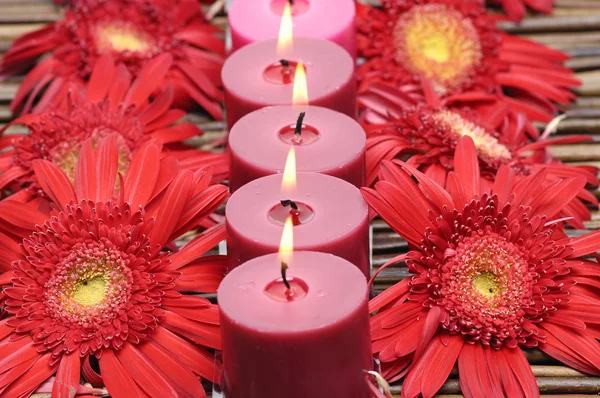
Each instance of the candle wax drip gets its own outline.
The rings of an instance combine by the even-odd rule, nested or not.
[[[305,297],[308,291],[308,285],[301,279],[293,277],[288,277],[287,280],[290,285],[290,290],[286,287],[282,278],[280,278],[271,282],[265,287],[264,291],[266,295],[275,300],[283,302],[296,301],[300,300]]]
[[[309,0],[294,0],[291,6],[291,10],[292,16],[298,16],[305,13],[309,10],[310,6]],[[271,11],[278,15],[282,15],[286,4],[289,3],[289,0],[271,0],[270,5]]]
[[[287,218],[291,216],[293,225],[296,226],[308,223],[314,216],[314,212],[312,208],[304,203],[295,201],[299,209],[293,209],[290,207],[285,207],[280,203],[271,208],[268,213],[268,219],[273,223],[277,225],[283,226]]]
[[[275,84],[292,84],[294,81],[295,72],[298,64],[296,61],[287,60],[289,63],[285,66],[279,61],[272,64],[265,69],[263,73],[263,77],[269,82]]]
[[[295,130],[296,126],[295,124],[291,124],[282,128],[278,134],[280,139],[287,143],[291,145],[300,145],[298,146],[308,145],[318,140],[320,136],[319,131],[315,128],[309,125],[303,124],[302,127],[301,134],[296,134]]]

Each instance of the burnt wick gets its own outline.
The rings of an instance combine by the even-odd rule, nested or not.
[[[283,207],[287,207],[289,206],[294,210],[298,210],[298,206],[294,201],[287,199],[289,200],[281,200],[280,202]]]
[[[279,62],[283,67],[289,67],[289,61],[285,59],[280,59]]]
[[[290,5],[291,6],[295,5],[294,4],[294,0],[288,0],[288,2]]]
[[[288,264],[282,261],[281,264],[281,273],[283,282],[286,287],[290,292],[291,290],[291,286],[287,279],[286,272],[287,274]]]
[[[303,121],[305,116],[305,112],[301,112],[298,117],[296,124],[294,133],[297,137],[301,136],[302,131]]]

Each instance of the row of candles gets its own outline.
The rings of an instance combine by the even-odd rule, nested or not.
[[[230,128],[228,147],[231,164],[230,186],[232,195],[226,207],[227,241],[230,270],[218,290],[222,336],[222,387],[225,398],[370,397],[365,374],[373,369],[368,318],[369,238],[369,213],[359,189],[365,182],[365,132],[355,120],[356,113],[354,0],[236,0],[228,11],[233,49],[222,71],[228,124]],[[292,39],[292,22],[296,34],[311,36]]]

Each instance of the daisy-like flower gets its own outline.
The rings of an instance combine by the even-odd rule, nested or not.
[[[545,14],[551,14],[553,7],[553,0],[489,0],[490,3],[502,6],[509,19],[515,22],[521,21],[525,15],[526,11],[526,7],[528,7],[535,11]]]
[[[149,141],[136,153],[124,174],[119,173],[118,138],[112,135],[100,141],[94,151],[90,140],[85,144],[77,161],[74,185],[56,165],[45,160],[35,160],[32,165],[40,185],[52,202],[49,214],[13,200],[0,201],[0,241],[3,253],[0,260],[0,285],[5,296],[5,314],[0,323],[0,395],[10,397],[28,396],[54,374],[53,396],[68,397],[78,388],[81,376],[93,385],[105,385],[111,397],[174,396],[205,396],[200,377],[216,381],[211,349],[220,349],[218,308],[206,299],[184,293],[215,292],[227,264],[224,256],[200,257],[226,236],[223,225],[200,235],[176,252],[164,251],[165,246],[192,228],[224,202],[228,194],[225,186],[210,185],[210,171],[202,170],[195,172],[162,167],[160,141]]]
[[[90,138],[94,144],[109,134],[118,134],[119,169],[122,173],[127,167],[137,149],[150,139],[157,139],[164,144],[165,151],[176,156],[181,166],[193,170],[209,166],[213,168],[215,182],[223,180],[228,174],[227,155],[195,150],[180,141],[202,134],[201,130],[189,122],[173,124],[186,115],[184,111],[171,108],[174,98],[174,91],[170,86],[150,101],[151,94],[159,88],[161,76],[173,66],[170,54],[162,54],[149,61],[141,70],[136,80],[132,82],[127,69],[114,63],[110,54],[99,59],[86,86],[73,86],[68,95],[58,98],[51,104],[39,103],[43,110],[39,113],[20,116],[13,123],[26,125],[30,132],[26,135],[6,135],[0,138],[0,148],[4,150],[0,155],[0,190],[9,186],[14,193],[25,189],[19,194],[26,199],[38,193],[40,187],[33,176],[33,162],[38,159],[50,160],[73,181],[78,154],[84,142]]]
[[[397,233],[408,241],[410,251],[392,260],[382,267],[404,259],[412,276],[388,289],[371,301],[370,310],[377,313],[371,318],[373,349],[381,361],[386,379],[393,381],[406,375],[402,390],[402,397],[433,396],[442,385],[457,361],[462,393],[468,397],[530,397],[539,395],[534,375],[521,349],[535,347],[577,370],[596,375],[600,375],[600,295],[598,287],[600,267],[596,262],[581,257],[600,250],[600,231],[574,239],[568,238],[558,226],[557,214],[581,191],[587,181],[581,176],[557,180],[545,187],[547,171],[543,169],[519,181],[510,167],[502,166],[491,190],[482,187],[475,145],[470,137],[463,137],[454,157],[463,159],[448,176],[447,190],[409,165],[399,161],[385,162],[375,189],[363,188],[363,196]]]
[[[570,89],[580,84],[571,70],[561,65],[568,57],[563,53],[526,39],[509,35],[497,29],[493,18],[488,15],[478,0],[383,0],[381,9],[357,3],[358,49],[366,61],[359,69],[359,78],[361,82],[360,95],[370,94],[378,99],[378,103],[370,105],[385,108],[390,103],[403,100],[407,92],[414,88],[414,83],[424,78],[431,81],[437,93],[446,98],[468,91],[478,91],[499,95],[517,110],[526,112],[530,119],[549,122],[557,109],[557,104],[567,104],[576,97]]]
[[[145,64],[161,54],[170,54],[174,63],[159,79],[163,88],[170,84],[174,87],[176,104],[185,108],[196,102],[217,120],[222,118],[221,104],[223,96],[220,86],[220,74],[225,50],[223,40],[217,36],[219,30],[205,20],[198,2],[193,0],[180,0],[176,2],[161,0],[82,0],[67,8],[63,19],[16,39],[0,63],[0,79],[22,72],[43,55],[48,54],[26,76],[11,104],[12,111],[17,113],[22,107],[25,113],[30,110],[34,100],[42,93],[42,101],[47,102],[55,95],[65,90],[70,81],[80,82],[88,79],[102,54],[110,54],[134,76],[138,75]]]
[[[548,139],[552,126],[540,137],[532,142],[528,138],[538,133],[533,125],[522,115],[499,103],[489,112],[477,112],[461,107],[420,105],[401,112],[397,116],[390,116],[388,122],[366,126],[367,138],[366,150],[367,168],[367,182],[369,187],[376,181],[382,161],[408,158],[407,162],[441,185],[448,186],[448,173],[464,160],[453,155],[461,137],[468,136],[474,141],[481,171],[481,184],[487,188],[492,186],[499,170],[504,165],[511,167],[519,180],[546,168],[548,176],[545,183],[549,185],[563,178],[581,176],[591,185],[598,186],[598,169],[591,166],[576,166],[566,165],[553,158],[547,148],[553,145],[587,141],[592,137],[575,135]],[[568,222],[578,228],[584,228],[583,221],[590,220],[591,214],[585,202],[598,206],[598,199],[586,189],[582,189],[574,200],[563,207],[560,216],[570,217]]]

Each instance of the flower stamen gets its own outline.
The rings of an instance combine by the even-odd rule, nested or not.
[[[511,159],[512,155],[509,149],[498,141],[498,139],[489,133],[483,128],[470,121],[467,120],[457,113],[446,110],[442,110],[432,116],[434,120],[448,128],[457,135],[457,140],[464,136],[468,136],[472,138],[479,153],[479,155],[493,161],[498,160],[503,161],[507,161]]]
[[[401,15],[394,29],[394,37],[397,49],[396,57],[399,62],[406,65],[414,73],[432,80],[439,91],[443,93],[466,82],[479,64],[483,56],[477,30],[469,19],[464,17],[457,11],[440,4],[428,4],[414,7],[409,11]]]
[[[493,273],[489,272],[483,272],[473,277],[473,285],[476,290],[482,295],[488,298],[491,298],[498,294],[499,290],[499,285],[498,281],[496,277]]]
[[[98,47],[104,51],[111,50],[117,52],[123,52],[127,51],[132,52],[144,52],[149,50],[151,46],[149,38],[142,32],[132,27],[122,24],[112,24],[98,29],[97,36]]]

